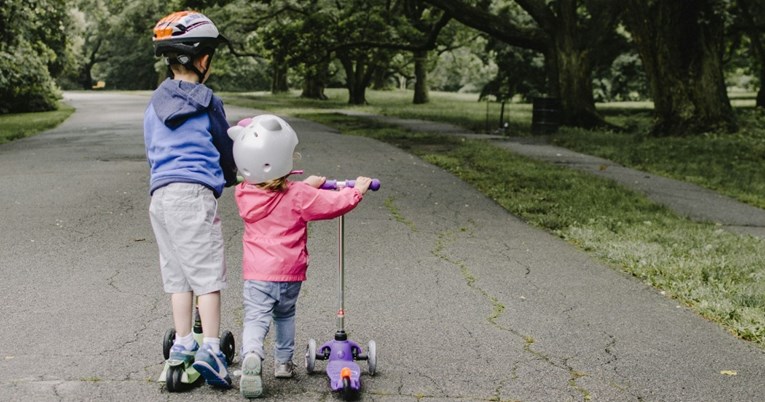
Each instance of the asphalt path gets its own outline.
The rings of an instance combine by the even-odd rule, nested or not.
[[[300,137],[298,168],[332,178],[378,177],[383,184],[346,217],[346,326],[352,339],[364,345],[373,338],[377,345],[378,364],[376,376],[362,375],[364,401],[758,401],[765,395],[765,352],[738,339],[646,285],[596,261],[560,239],[523,223],[457,178],[394,147],[366,138],[344,136],[313,122],[290,119]],[[0,146],[0,241],[0,307],[0,401],[30,401],[129,400],[133,401],[242,400],[237,389],[222,391],[203,386],[181,394],[171,394],[156,380],[162,368],[161,337],[171,325],[169,297],[162,292],[156,247],[149,222],[148,169],[143,150],[142,117],[149,94],[65,93],[65,100],[78,110],[65,124],[39,135]],[[337,298],[337,221],[312,223],[310,233],[311,268],[298,305],[296,363],[302,367],[302,350],[310,337],[321,343],[332,338]],[[241,340],[241,224],[229,189],[219,201],[226,241],[229,288],[224,292],[222,326]],[[266,400],[305,401],[334,400],[323,372],[324,362],[317,362],[318,373],[309,375],[299,368],[293,380],[274,380],[271,348],[265,367]],[[261,112],[227,107],[230,122]]]

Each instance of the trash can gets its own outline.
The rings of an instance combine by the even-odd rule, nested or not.
[[[545,134],[556,133],[560,124],[561,110],[561,103],[559,98],[553,98],[537,97],[533,99],[532,122],[531,130],[533,134]]]

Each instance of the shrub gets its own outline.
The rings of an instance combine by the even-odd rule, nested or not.
[[[24,42],[14,49],[0,49],[0,113],[10,113],[47,111],[56,109],[57,100],[60,99],[60,94],[49,72],[43,57],[37,54],[28,43]],[[13,50],[14,54],[6,51]]]

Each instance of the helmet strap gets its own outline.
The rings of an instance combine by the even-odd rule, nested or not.
[[[199,83],[203,83],[205,78],[206,73],[208,72],[213,58],[214,52],[210,53],[207,53],[208,57],[205,65],[204,70],[200,71],[194,64],[193,61],[189,62],[186,66],[188,68],[195,73],[196,73],[199,79]]]
[[[199,79],[199,83],[203,83],[206,74],[210,67],[214,52],[209,53],[205,53],[209,56],[203,70],[201,71],[197,68],[194,62],[194,59],[186,55],[181,55],[174,58],[166,58],[165,61],[168,70],[168,74],[171,79],[173,79],[175,75],[171,67],[171,65],[175,64],[184,66],[187,69],[195,73]]]

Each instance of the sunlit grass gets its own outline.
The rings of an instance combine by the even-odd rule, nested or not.
[[[58,110],[46,112],[0,114],[0,144],[33,135],[45,130],[55,127],[68,118],[74,112],[74,108],[64,103],[59,103]]]
[[[712,133],[694,136],[680,136],[656,138],[646,135],[649,126],[640,127],[637,122],[633,130],[621,133],[602,131],[597,132],[574,129],[564,129],[552,139],[554,143],[577,151],[602,157],[632,168],[693,183],[714,190],[755,206],[765,209],[765,123],[765,113],[752,109],[742,108],[737,110],[741,130],[737,133]]]

